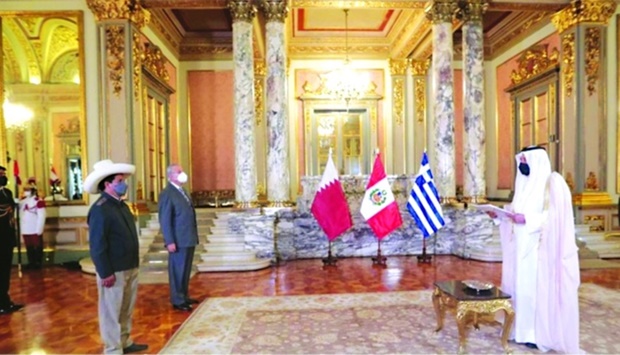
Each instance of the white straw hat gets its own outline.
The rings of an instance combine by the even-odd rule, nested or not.
[[[83,185],[84,190],[86,193],[95,194],[99,193],[98,186],[101,181],[110,175],[125,174],[135,174],[135,165],[123,163],[114,163],[110,160],[103,160],[94,164],[92,172],[85,178]]]

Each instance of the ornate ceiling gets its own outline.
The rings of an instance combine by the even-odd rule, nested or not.
[[[2,47],[4,78],[5,84],[31,83],[37,84],[42,83],[58,84],[63,83],[73,83],[79,80],[79,47],[77,19],[72,17],[54,16],[21,16],[17,17],[3,16],[2,21]]]
[[[286,23],[288,55],[292,58],[342,58],[345,52],[345,22],[343,9],[349,8],[349,52],[352,58],[378,59],[401,58],[426,59],[431,55],[431,24],[423,11],[428,1],[410,0],[381,1],[377,0],[289,0],[289,13]],[[183,60],[228,59],[232,57],[232,19],[227,8],[227,0],[143,0],[143,4],[152,14],[150,26],[159,34],[173,51]],[[549,17],[568,4],[570,0],[491,0],[483,19],[485,38],[485,56],[491,59],[531,33],[549,22]],[[255,57],[264,58],[264,19],[260,10],[254,22]],[[454,25],[455,32],[454,37],[456,56],[460,55],[461,23],[455,20]]]

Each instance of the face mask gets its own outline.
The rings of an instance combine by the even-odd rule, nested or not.
[[[518,167],[521,174],[522,174],[525,176],[529,176],[530,172],[530,169],[528,164],[524,163],[520,163]]]
[[[123,196],[127,192],[128,186],[126,182],[122,181],[114,185],[114,189],[115,193],[119,196]]]
[[[6,186],[8,182],[8,178],[5,176],[0,176],[0,186]]]
[[[29,191],[25,191],[24,194],[25,197],[30,197],[31,196],[31,192]]]
[[[177,177],[178,182],[183,184],[187,182],[188,180],[188,176],[185,172],[181,172]]]

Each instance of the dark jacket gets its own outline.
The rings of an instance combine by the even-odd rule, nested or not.
[[[110,276],[115,272],[128,270],[139,266],[139,246],[137,230],[132,213],[126,203],[115,198],[104,192],[100,197],[91,207],[88,214],[90,254],[100,278],[105,278]]]
[[[198,237],[196,217],[195,211],[187,195],[187,200],[179,189],[170,183],[168,183],[165,189],[160,193],[159,200],[159,222],[164,239],[165,245],[175,243],[178,248],[191,247],[198,245]]]
[[[12,191],[5,187],[6,188],[0,189],[0,247],[12,249],[16,244],[16,233],[15,228],[16,224],[15,217],[15,202],[13,198]]]

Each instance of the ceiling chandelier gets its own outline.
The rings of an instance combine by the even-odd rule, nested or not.
[[[15,104],[9,101],[8,97],[5,97],[3,105],[3,112],[5,124],[7,130],[21,130],[25,129],[28,124],[32,119],[34,115],[33,111],[25,106],[20,104]]]
[[[348,17],[349,9],[344,9],[345,19],[345,59],[343,64],[340,68],[323,75],[323,83],[326,94],[339,100],[344,100],[348,107],[349,101],[358,99],[364,95],[368,88],[368,81],[362,73],[358,72],[353,69],[349,58],[348,37]]]

